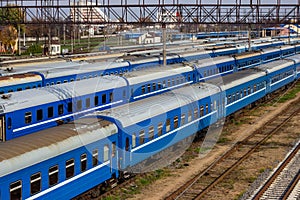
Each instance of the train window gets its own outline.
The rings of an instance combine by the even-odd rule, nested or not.
[[[61,82],[62,81],[57,81],[57,84],[60,84]]]
[[[196,107],[194,110],[194,119],[197,119],[198,117],[198,109]]]
[[[126,137],[126,141],[125,148],[126,151],[129,151],[130,144],[129,139],[130,138]]]
[[[132,138],[132,147],[133,149],[136,145],[136,135],[137,134],[133,133]]]
[[[80,81],[80,78],[77,78],[76,81]]]
[[[231,95],[228,95],[227,100],[227,104],[230,104],[231,102]]]
[[[213,105],[215,111],[216,109],[217,111],[217,103],[215,99],[214,101],[214,105],[213,103],[214,107]]]
[[[82,154],[81,157],[80,162],[81,160],[81,172],[83,172],[87,170],[87,154]]]
[[[103,149],[103,161],[105,162],[109,160],[109,149],[108,145],[105,145]]]
[[[147,91],[150,92],[151,90],[151,85],[149,83],[147,86]]]
[[[22,91],[22,88],[17,88],[17,91]]]
[[[159,81],[157,85],[158,89],[158,90],[162,89],[161,81],[160,83]]]
[[[189,73],[188,77],[188,81],[191,81],[191,77]]]
[[[172,86],[176,85],[175,84],[175,79],[173,77],[172,82]]]
[[[143,130],[141,130],[139,134],[139,144],[143,144],[145,139],[145,131]]]
[[[239,92],[236,92],[236,99],[237,101],[240,97],[240,96]]]
[[[43,119],[43,111],[44,110],[40,109],[38,110],[37,111],[37,121],[39,121]]]
[[[59,173],[59,169],[57,165],[52,167],[49,169],[49,185],[50,187],[58,183],[59,177],[58,178]]]
[[[150,140],[154,139],[154,127],[152,126],[150,127],[149,128],[149,140]]]
[[[99,98],[100,97],[96,96],[94,98],[94,106],[97,106],[99,103]]]
[[[126,90],[123,90],[123,98],[126,98]]]
[[[22,183],[19,179],[19,181],[17,181],[13,183],[10,184],[10,199],[13,200],[21,200],[22,198]]]
[[[50,107],[48,107],[48,118],[50,118],[54,116],[54,111],[52,106]]]
[[[248,87],[248,95],[251,94],[251,89],[252,88]]]
[[[185,81],[184,77],[181,77],[181,83],[184,83]]]
[[[180,80],[178,76],[176,82],[177,85],[180,84]]]
[[[91,76],[90,74],[88,78],[92,78],[92,74]],[[117,73],[117,72],[116,71],[116,73]]]
[[[26,112],[25,115],[25,123],[28,124],[32,122],[32,113],[30,112]]]
[[[86,101],[86,108],[90,108],[90,98],[87,98]]]
[[[163,124],[160,122],[158,125],[157,135],[160,136],[162,135]]]
[[[67,104],[68,110],[68,112],[73,112],[73,104],[74,103],[70,102]]]
[[[73,77],[71,80],[70,78],[70,82],[74,82],[74,81]]]
[[[4,94],[4,91],[0,91],[0,94]]]
[[[106,102],[106,94],[103,94],[102,97],[102,104],[105,104]]]
[[[203,77],[206,77],[207,75],[205,70],[204,73]]]
[[[169,132],[170,130],[170,119],[167,119],[166,122],[166,132]]]
[[[142,94],[145,94],[145,86],[144,84],[141,88],[142,92]]]
[[[31,195],[35,194],[41,191],[41,173],[35,173],[37,174],[33,174],[30,178],[30,187]]]
[[[78,100],[76,104],[77,106],[77,110],[81,110],[82,108],[82,100]]]
[[[131,90],[131,98],[133,96],[134,92],[133,87]]]
[[[208,108],[208,104],[206,104],[206,114],[208,114],[209,109]]]
[[[86,75],[85,77],[84,75],[83,79],[87,79]]]
[[[37,87],[34,85],[35,86],[31,87],[35,89]]]
[[[192,111],[190,109],[188,112],[188,122],[191,122],[192,120]]]
[[[163,83],[163,87],[166,87],[166,81],[164,79]]]
[[[54,85],[54,82],[51,82],[51,85]]]
[[[177,129],[178,127],[178,116],[175,116],[174,119],[174,129]]]
[[[59,104],[58,107],[58,114],[61,115],[64,113],[63,106],[63,104]]]
[[[154,83],[152,84],[153,90],[154,92],[156,89],[156,83]]]
[[[8,93],[13,92],[13,90],[8,90]]]
[[[109,97],[109,102],[113,102],[113,94],[114,93],[110,92]]]
[[[181,120],[180,124],[182,127],[185,123],[185,114],[182,114],[181,116]]]
[[[64,79],[64,83],[67,83],[69,81],[65,80]]]
[[[200,108],[200,117],[204,116],[204,107],[203,104]]]
[[[9,116],[7,120],[7,128],[10,130],[12,126],[12,120]]]
[[[98,149],[94,149],[96,150],[93,150],[92,154],[93,158],[92,159],[92,163],[93,167],[97,166],[98,164]]]
[[[30,89],[30,86],[28,86],[24,89]]]
[[[169,78],[168,80],[168,87],[172,86],[171,85],[171,82]]]
[[[116,153],[116,142],[112,142],[112,157],[115,157]]]
[[[71,160],[66,161],[66,179],[71,178],[73,175],[74,177],[75,170],[75,166],[74,159],[69,159]]]
[[[244,92],[244,96],[248,95],[247,94],[247,91],[245,87]]]
[[[236,101],[235,100],[235,94],[236,93],[232,94],[232,102]]]
[[[49,82],[48,84],[47,82],[46,86],[50,86]]]

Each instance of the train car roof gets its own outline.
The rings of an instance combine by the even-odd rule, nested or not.
[[[121,123],[123,127],[127,127],[136,124],[145,120],[151,117],[157,116],[165,113],[169,111],[183,106],[191,103],[195,101],[215,94],[220,92],[220,88],[216,86],[210,84],[204,83],[199,83],[191,85],[182,87],[171,91],[134,102],[124,105],[119,106],[108,110],[95,112],[96,115],[104,116],[113,118],[117,120]]]
[[[42,81],[42,79],[39,75],[31,73],[27,73],[23,74],[14,74],[10,76],[4,76],[0,77],[0,87],[10,86],[14,85],[27,83],[39,81]]]
[[[2,96],[0,100],[0,107],[2,107],[2,111],[0,108],[0,112],[12,112],[16,110],[25,109],[31,107],[45,104],[58,101],[62,101],[63,99],[74,98],[78,97],[83,95],[92,94],[98,91],[113,89],[117,87],[127,86],[125,79],[121,77],[115,76],[106,76],[102,77],[92,78],[84,80],[50,86],[35,89],[25,90],[21,91],[7,94]]]
[[[282,60],[278,60],[271,62],[267,63],[254,67],[254,69],[256,69],[264,71],[267,73],[273,72],[278,70],[289,66],[294,64],[294,62],[292,60],[288,59],[280,59]]]
[[[287,58],[286,59],[292,60],[296,62],[296,64],[300,63],[300,54],[295,54],[297,55],[290,56]]]
[[[239,71],[235,73],[213,79],[208,80],[205,82],[220,86],[221,87],[223,91],[236,86],[255,79],[266,75],[266,73],[259,70],[248,69],[244,69],[246,70]]]
[[[233,60],[235,59],[230,56],[218,56],[218,57],[202,59],[195,62],[196,67],[199,68],[210,66],[211,66],[225,62],[231,61],[235,61]]]
[[[233,56],[237,59],[241,59],[248,58],[254,56],[260,55],[262,53],[259,51],[249,51],[251,52],[246,52],[238,54],[236,54]]]
[[[75,149],[80,147],[108,137],[117,133],[118,130],[115,124],[101,119],[91,118],[83,118],[67,124],[51,128],[28,135],[23,136],[12,140],[0,143],[0,178],[8,174],[49,159]]]
[[[132,84],[136,84],[151,80],[157,79],[161,79],[167,77],[165,76],[180,75],[183,73],[194,71],[190,65],[176,64],[174,65],[168,65],[165,67],[161,66],[152,68],[146,68],[142,70],[131,71],[131,72],[124,74],[124,77],[129,81],[130,85]]]

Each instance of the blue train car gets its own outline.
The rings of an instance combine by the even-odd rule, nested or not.
[[[205,128],[217,120],[217,112],[219,100],[219,96],[220,88],[209,84],[201,83],[177,89],[170,92],[155,96],[136,102],[130,104],[128,110],[128,105],[121,106],[110,110],[106,112],[97,111],[97,116],[104,119],[115,121],[119,129],[120,138],[119,143],[122,150],[121,158],[120,169],[125,171],[142,161],[194,134],[197,130]]]
[[[57,127],[49,129],[9,141],[0,144],[0,186],[0,199],[9,199],[13,200],[18,199],[44,199],[59,199],[57,198],[70,199],[95,186],[118,176],[117,160],[118,132],[116,125],[108,121],[87,118]]]
[[[22,91],[6,95],[3,95],[0,101],[1,109],[0,117],[1,129],[0,140],[5,141],[37,131],[62,124],[63,123],[71,121],[89,112],[99,109],[105,109],[119,104],[124,103],[123,91],[126,91],[127,85],[125,80],[120,77],[106,76],[108,77],[99,77],[99,79],[90,79],[82,81],[48,87],[40,88],[36,90],[30,90]]]

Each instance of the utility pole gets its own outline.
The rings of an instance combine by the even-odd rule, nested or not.
[[[165,67],[167,65],[166,58],[166,24],[164,23],[162,24],[163,36],[163,66]]]
[[[248,28],[248,51],[251,51],[251,25],[249,25]]]

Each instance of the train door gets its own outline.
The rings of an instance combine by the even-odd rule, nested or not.
[[[5,132],[6,133],[5,129],[6,131],[5,126],[5,117],[4,116],[0,116],[0,141],[4,142],[5,140],[5,134],[6,136]]]

